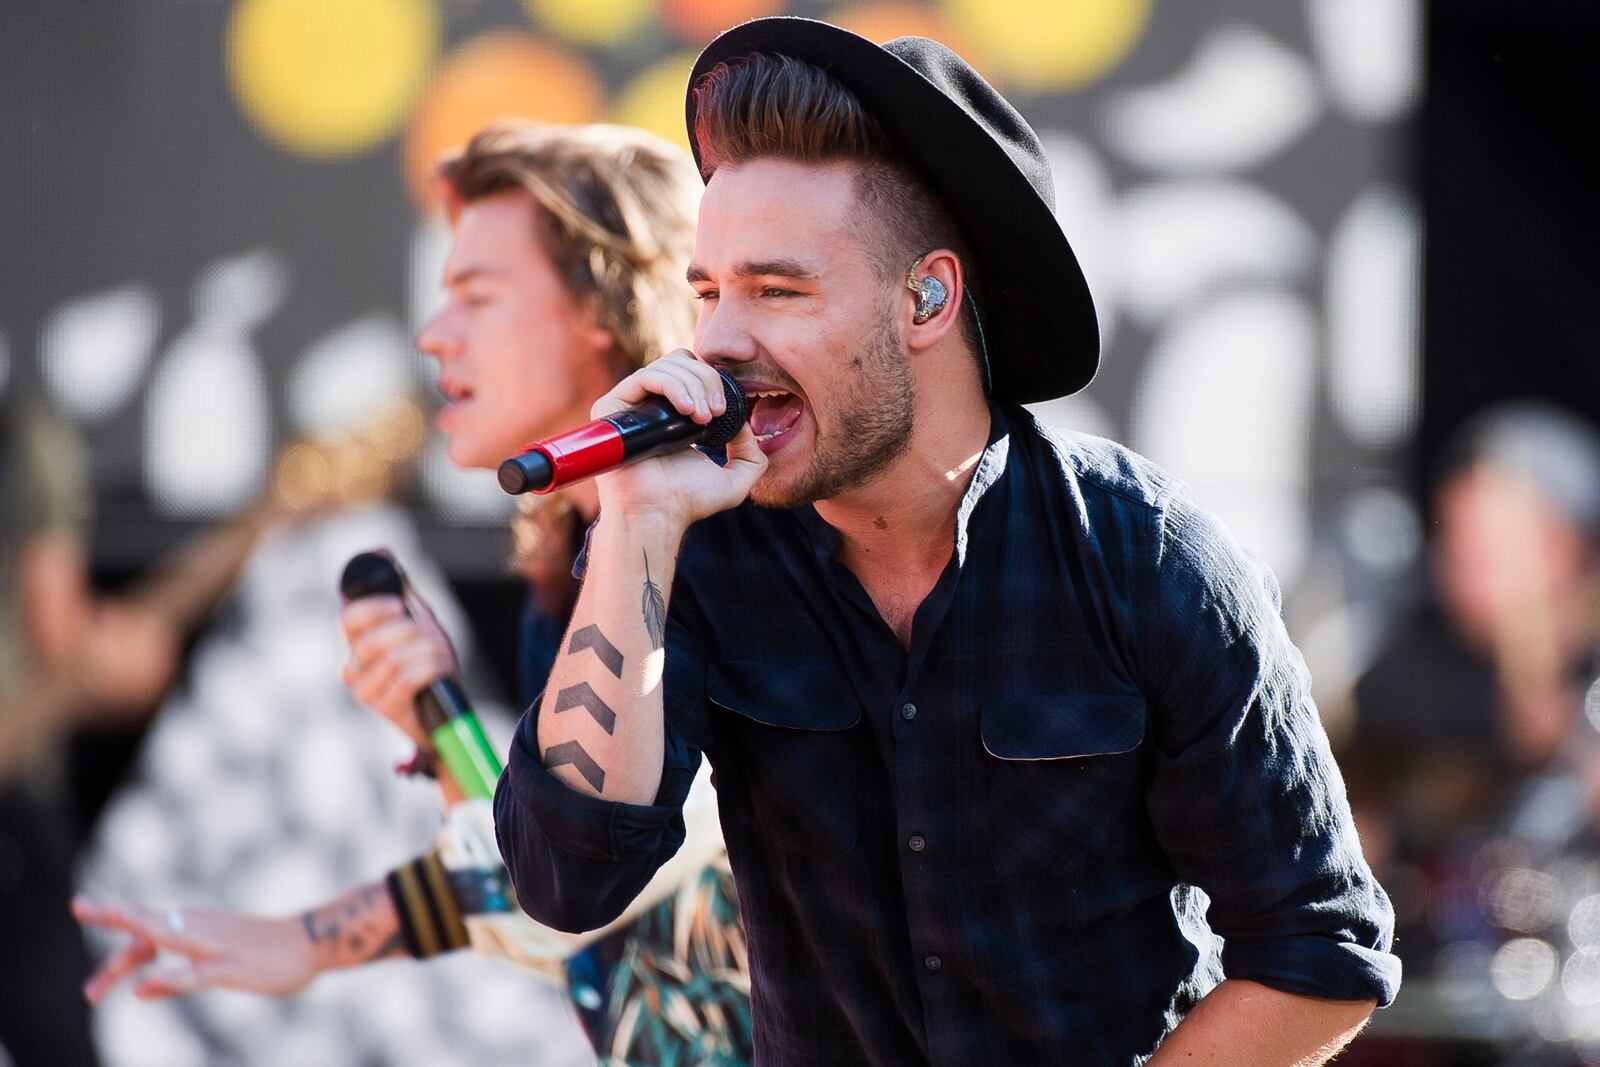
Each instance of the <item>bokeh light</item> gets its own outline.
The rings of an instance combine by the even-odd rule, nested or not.
[[[1569,1002],[1580,1007],[1590,1007],[1600,1004],[1600,949],[1580,949],[1568,958],[1562,972],[1562,988]]]
[[[660,0],[660,16],[669,28],[683,40],[698,45],[706,43],[723,30],[752,19],[781,13],[784,6],[779,0]]]
[[[408,188],[419,208],[431,208],[436,198],[433,166],[441,154],[464,143],[475,132],[496,119],[523,118],[554,123],[582,123],[596,121],[605,113],[605,89],[598,72],[582,58],[558,46],[525,33],[503,32],[479,36],[450,51],[430,80],[407,130],[403,157]]]
[[[1527,868],[1513,868],[1500,875],[1489,888],[1486,902],[1490,917],[1500,928],[1525,933],[1533,933],[1547,928],[1558,915],[1561,886],[1559,882],[1548,873]]]
[[[989,0],[941,0],[952,26],[973,42],[1004,77],[1019,84],[1041,90],[1068,89],[1091,83],[1113,70],[1136,44],[1149,21],[1150,0],[1014,0],[1005,6],[1003,17]]]
[[[1547,988],[1555,975],[1559,960],[1555,948],[1543,940],[1528,938],[1518,938],[1507,942],[1496,951],[1489,965],[1489,977],[1496,990],[1508,999],[1519,1001],[1529,1000],[1537,996]]]
[[[649,19],[654,7],[654,0],[522,0],[529,17],[541,27],[571,41],[592,45],[612,45],[628,39]]]
[[[392,136],[415,97],[438,50],[442,27],[430,0],[241,0],[229,23],[226,38],[226,61],[229,81],[243,113],[262,134],[290,151],[321,158],[339,158],[361,153]]]
[[[683,147],[689,147],[685,119],[685,95],[688,77],[696,57],[694,53],[684,52],[674,55],[646,69],[631,81],[620,93],[613,112],[614,121],[642,128],[658,134]]]

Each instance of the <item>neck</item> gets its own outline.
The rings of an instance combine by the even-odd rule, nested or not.
[[[861,487],[814,505],[819,515],[840,533],[840,558],[854,569],[859,563],[916,567],[943,566],[953,545],[955,515],[990,435],[990,416],[982,392],[972,391],[953,403],[939,404],[939,412],[921,411],[906,449],[886,468]]]

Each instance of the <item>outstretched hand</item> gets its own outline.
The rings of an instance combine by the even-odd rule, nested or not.
[[[317,973],[311,939],[299,918],[266,919],[192,909],[156,912],[141,908],[101,905],[81,896],[73,899],[73,913],[83,924],[124,933],[131,937],[96,970],[83,989],[90,1003],[97,1003],[120,984],[129,983],[135,995],[143,999],[157,999],[222,988],[279,996],[293,995],[306,987]]]

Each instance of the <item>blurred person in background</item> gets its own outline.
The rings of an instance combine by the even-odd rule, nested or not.
[[[586,421],[592,404],[628,373],[686,339],[692,331],[692,295],[684,283],[700,184],[685,153],[653,135],[621,127],[547,127],[506,123],[486,129],[439,169],[455,239],[443,273],[447,303],[419,332],[418,348],[436,359],[445,407],[438,418],[454,464],[492,469],[526,443]],[[686,817],[688,839],[676,860],[602,936],[572,937],[539,926],[515,910],[498,857],[474,848],[459,806],[436,851],[304,914],[272,920],[190,909],[163,914],[77,901],[81,920],[134,935],[95,975],[85,990],[95,1002],[124,980],[141,996],[161,997],[220,987],[286,996],[326,971],[405,954],[422,957],[469,946],[513,958],[564,980],[594,1048],[606,1064],[742,1064],[749,1056],[748,982],[736,900],[726,866],[708,775],[702,773]],[[339,620],[351,647],[344,678],[358,700],[393,721],[420,746],[414,769],[438,765],[414,708],[414,697],[434,680],[458,672],[450,642],[422,602],[413,595],[352,601]],[[523,703],[544,687],[577,592],[571,565],[599,503],[592,483],[543,497],[522,497],[513,527],[513,565],[529,586],[518,652]],[[447,806],[460,795],[441,766],[440,785]],[[162,948],[181,962],[153,963]]]
[[[77,727],[128,720],[148,713],[170,682],[178,660],[177,637],[159,615],[134,603],[97,595],[91,586],[86,538],[89,507],[88,472],[76,430],[42,403],[15,397],[0,407],[0,1046],[17,1064],[94,1064],[85,1009],[76,989],[90,970],[82,939],[68,912],[75,847],[73,821],[64,795],[59,742]]]
[[[1505,912],[1494,885],[1508,869],[1530,869],[1580,849],[1594,856],[1596,818],[1600,811],[1600,721],[1585,715],[1585,696],[1595,678],[1600,599],[1600,432],[1586,421],[1552,404],[1516,400],[1490,409],[1465,425],[1438,465],[1431,493],[1432,534],[1428,596],[1403,620],[1356,684],[1356,724],[1341,756],[1366,852],[1395,897],[1398,952],[1419,979],[1447,967],[1451,944],[1495,942],[1539,931]]]

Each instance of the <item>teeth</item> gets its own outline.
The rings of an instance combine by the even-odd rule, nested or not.
[[[768,441],[785,435],[793,429],[793,425],[782,430],[763,435],[758,435],[756,439],[759,442]]]
[[[750,391],[746,392],[746,396],[752,398],[765,398],[791,395],[785,391],[772,390],[770,391]]]

